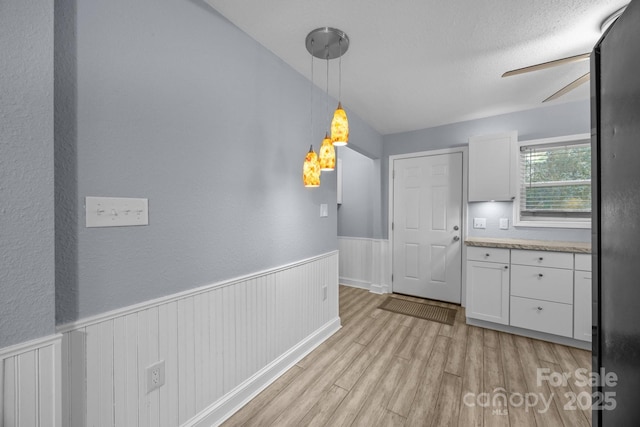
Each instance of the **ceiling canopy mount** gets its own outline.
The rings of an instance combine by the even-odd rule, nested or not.
[[[349,44],[349,39],[346,33],[338,29],[330,27],[320,27],[310,32],[306,38],[306,48],[311,55],[317,58],[328,60],[341,57],[348,50]]]

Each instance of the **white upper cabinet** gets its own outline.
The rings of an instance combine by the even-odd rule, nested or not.
[[[514,152],[517,148],[517,131],[512,131],[507,133],[469,138],[469,173],[468,202],[487,201],[510,201],[515,199],[516,193],[516,162],[514,158]]]

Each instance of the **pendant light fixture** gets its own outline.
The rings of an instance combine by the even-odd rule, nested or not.
[[[335,168],[335,155],[335,148],[332,143],[331,139],[328,132],[327,132],[321,146],[319,159],[320,163],[320,167],[322,171],[333,171]],[[326,59],[326,98],[325,96],[326,115],[328,118],[328,105],[329,67],[329,61],[330,60]]]
[[[312,188],[319,187],[320,183],[320,164],[317,156],[311,145],[309,151],[306,156],[303,167],[303,178],[304,186]]]
[[[320,58],[331,59],[340,58],[339,69],[339,94],[338,98],[339,102],[331,124],[331,140],[333,145],[338,146],[342,146],[347,145],[349,133],[347,116],[341,104],[341,57],[348,50],[349,44],[349,39],[346,33],[334,28],[328,27],[322,27],[312,31],[307,35],[306,42],[307,49],[311,55]]]
[[[339,65],[339,91],[338,98],[339,102],[337,108],[334,113],[333,119],[331,125],[331,136],[333,145],[340,146],[347,145],[348,141],[349,133],[348,121],[346,113],[342,107],[341,102],[341,61],[343,53],[342,48],[343,39],[341,37],[338,43],[340,48]],[[347,46],[348,48],[348,41]]]
[[[313,149],[313,145],[311,145],[309,151],[306,156],[303,166],[303,182],[305,187],[311,187],[309,188],[319,187],[320,183],[320,173],[321,175],[320,163],[318,157]],[[313,73],[313,55],[311,58],[311,73],[310,96],[310,131],[311,139],[313,139]]]

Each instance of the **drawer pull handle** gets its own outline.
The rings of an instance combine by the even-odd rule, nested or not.
[[[508,269],[509,267],[508,266],[504,266],[504,269]]]
[[[539,257],[539,261],[543,261],[543,257]]]
[[[543,309],[543,307],[538,306],[537,309],[538,312],[541,312]]]
[[[544,276],[542,275],[544,274],[540,273],[538,274],[539,278],[542,278]]]
[[[491,255],[488,253],[486,253],[485,256],[488,257]]]

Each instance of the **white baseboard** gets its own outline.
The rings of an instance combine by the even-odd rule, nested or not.
[[[218,426],[224,422],[299,361],[337,331],[341,328],[340,319],[337,318],[328,323],[270,364],[245,381],[221,399],[181,426],[184,427],[203,427]]]
[[[358,288],[362,289],[371,290],[371,283],[361,280],[349,278],[341,277],[339,277],[339,283],[346,286]]]
[[[389,287],[388,285],[372,284],[370,288],[370,292],[378,294],[385,294],[390,292]]]

